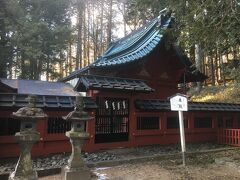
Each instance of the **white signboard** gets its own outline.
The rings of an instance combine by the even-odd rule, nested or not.
[[[183,164],[185,167],[185,154],[186,150],[185,141],[184,122],[183,111],[188,111],[188,101],[186,96],[181,94],[177,94],[171,97],[170,96],[170,100],[171,110],[174,111],[178,111],[179,116],[179,120],[180,136],[181,142],[182,154]]]
[[[188,111],[188,101],[186,96],[180,94],[176,94],[176,95],[170,98],[170,103],[172,112],[173,111]]]

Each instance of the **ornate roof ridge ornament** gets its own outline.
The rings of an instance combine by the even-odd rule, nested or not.
[[[168,8],[166,8],[164,9],[160,11],[159,10],[158,23],[157,27],[162,27],[160,26],[164,25],[166,20],[171,19],[172,11]]]

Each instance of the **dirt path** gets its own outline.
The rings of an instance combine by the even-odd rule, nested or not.
[[[172,166],[163,167],[160,163],[154,162],[146,162],[148,163],[132,164],[127,164],[106,169],[99,169],[96,171],[98,176],[103,177],[101,179],[125,180],[137,180],[135,179],[142,180],[170,180],[183,179],[192,180],[190,179],[199,180],[204,180],[209,179],[216,180],[214,179],[223,180],[230,179],[228,180],[240,179],[240,171],[238,172],[234,169],[230,168],[226,168],[226,166],[213,165],[209,165],[204,167],[192,166],[184,168],[180,165],[172,167]]]
[[[240,179],[240,170],[238,173],[235,169],[225,167],[227,166],[217,165],[211,165],[203,167],[196,167],[198,166],[192,167],[192,166],[184,168],[181,165],[173,167],[164,167],[160,164],[155,162],[151,163],[150,161],[146,163],[134,164],[126,164],[109,168],[103,168],[95,169],[94,172],[98,177],[93,179],[103,180],[107,179],[112,180],[179,180],[219,180],[236,180]],[[56,175],[52,176],[40,178],[40,180],[59,180],[61,175]]]
[[[149,160],[142,162],[127,163],[117,166],[91,169],[96,175],[95,180],[103,180],[107,179],[114,180],[175,180],[179,179],[184,180],[231,180],[236,180],[240,179],[240,150],[227,151],[215,153],[211,153],[196,155],[188,155],[186,163],[187,163],[187,167],[183,167],[182,164],[181,159],[173,159],[153,160]],[[40,178],[40,180],[59,180],[61,175],[56,175],[52,176]]]

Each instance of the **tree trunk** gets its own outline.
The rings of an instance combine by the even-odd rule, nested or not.
[[[211,68],[211,82],[212,86],[215,86],[215,72],[214,63],[214,59],[212,55],[209,56]]]
[[[90,28],[91,16],[90,11],[91,11],[89,2],[87,2],[87,13],[88,17],[87,28],[87,60],[88,64],[92,63],[90,61]]]
[[[50,65],[49,56],[47,56],[47,60],[46,69],[46,80],[49,81],[49,77]]]
[[[99,32],[98,27],[98,21],[97,21],[95,33],[95,36],[93,37],[94,43],[94,59],[96,59],[99,53],[99,47],[98,49],[99,44],[98,39]]]
[[[113,0],[109,0],[109,4],[108,11],[109,13],[108,18],[108,22],[107,37],[107,44],[109,45],[112,39],[112,15],[113,9],[112,8],[113,4]]]
[[[86,18],[86,12],[85,14],[86,10],[84,7],[83,18],[83,67],[87,66],[88,65],[87,62],[87,52],[86,48],[87,44],[87,40],[86,27],[86,20],[87,16]]]
[[[59,65],[60,70],[59,73],[61,79],[63,76],[64,69],[63,68],[64,56],[62,52],[60,52],[60,56]]]
[[[220,63],[220,67],[221,71],[220,72],[222,73],[220,73],[222,81],[224,86],[226,86],[225,75],[224,65],[223,60],[221,53],[219,55]]]
[[[6,34],[7,34],[6,31],[5,25],[4,18],[1,17],[0,20],[0,68],[1,66],[0,71],[0,77],[2,78],[6,78],[7,76],[7,55],[9,54],[8,51],[7,45]],[[1,7],[0,7],[1,12],[4,12],[5,5],[5,1],[3,1]],[[3,15],[4,17],[4,14]]]
[[[202,50],[200,44],[196,44],[195,47],[195,59],[196,67],[201,73],[202,65],[203,55]],[[202,84],[201,82],[197,82],[197,86],[196,88],[197,92],[200,92],[202,88]]]
[[[37,65],[36,70],[37,68],[37,76],[39,77],[37,77],[39,81],[41,78],[41,76],[43,64],[43,59],[40,59],[36,62],[38,62]],[[42,56],[42,58],[43,58],[43,57]]]
[[[98,28],[96,24],[95,23],[96,19],[95,18],[95,5],[93,2],[92,7],[92,40],[93,52],[93,56],[95,60],[97,55],[96,54],[96,45],[97,41],[96,38],[96,34],[97,30],[96,29]]]
[[[73,72],[72,71],[72,44],[70,41],[69,48],[69,63],[68,65],[69,73]]]
[[[20,64],[21,73],[20,77],[23,79],[27,79],[27,75],[28,73],[25,62],[26,59],[25,54],[24,52],[21,52],[21,66]]]
[[[100,49],[99,47],[100,51],[100,54],[102,54],[104,49],[103,38],[104,29],[103,26],[103,16],[104,4],[104,0],[101,0],[101,8],[100,23]]]
[[[127,26],[126,21],[126,4],[127,3],[123,2],[123,23],[124,31],[124,35],[125,37],[127,35],[126,24]]]
[[[82,68],[82,35],[83,19],[84,3],[84,1],[79,1],[77,4],[78,23],[77,26],[77,42],[76,59],[76,65],[75,70],[79,70],[77,69]]]
[[[216,79],[215,77],[216,80],[215,80],[218,84],[219,80],[219,65],[218,67],[219,62],[218,53],[216,49],[215,58],[215,75]]]

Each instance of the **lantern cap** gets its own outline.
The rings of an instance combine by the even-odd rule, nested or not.
[[[85,121],[93,119],[93,117],[89,116],[88,113],[83,110],[84,108],[84,106],[83,97],[79,95],[77,96],[76,97],[76,101],[74,111],[70,112],[67,116],[63,116],[63,119],[69,121]]]
[[[28,105],[25,107],[20,108],[17,112],[13,112],[13,117],[20,118],[32,119],[39,118],[43,118],[48,116],[43,112],[43,110],[41,109],[36,107],[36,103],[37,97],[36,95],[30,95],[25,99],[28,101]]]

